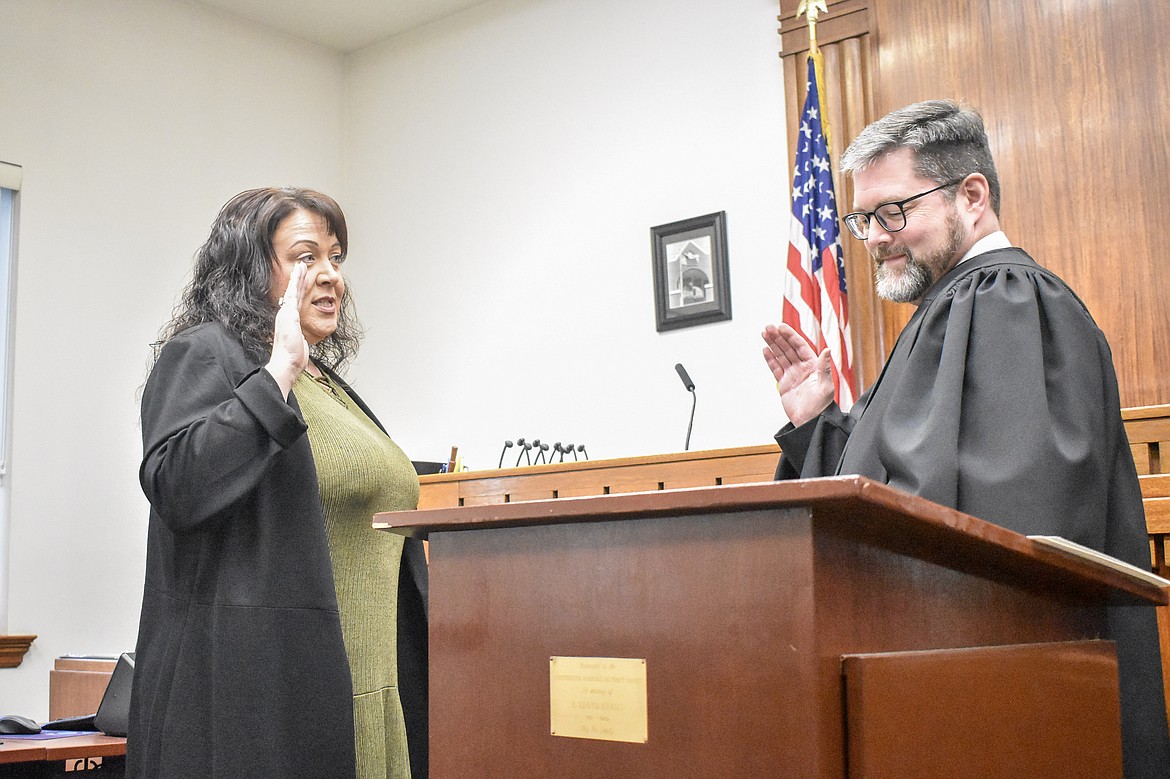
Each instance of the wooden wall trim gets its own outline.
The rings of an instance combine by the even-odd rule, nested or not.
[[[38,636],[35,635],[0,635],[0,668],[14,668],[19,666],[32,643]]]
[[[830,13],[818,19],[816,28],[818,44],[823,46],[862,36],[871,31],[870,0],[838,0],[827,4]],[[778,18],[781,24],[780,32],[782,45],[781,57],[808,51],[808,24],[806,19],[795,15],[800,0],[780,0],[780,14]]]

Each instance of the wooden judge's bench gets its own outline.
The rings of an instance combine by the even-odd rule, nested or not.
[[[473,764],[479,776],[876,776],[1121,775],[1116,663],[1112,643],[1097,641],[1105,603],[1168,603],[1162,588],[857,476],[771,484],[778,449],[758,447],[422,477],[421,511],[379,514],[374,521],[391,531],[430,539],[431,776],[457,777]],[[1160,445],[1170,439],[1164,408],[1126,411],[1126,422],[1144,487],[1157,563],[1165,566]]]

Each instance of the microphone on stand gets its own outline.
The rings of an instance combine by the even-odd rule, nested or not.
[[[499,459],[498,468],[502,468],[502,464],[504,456],[508,448],[513,447],[513,442],[510,440],[506,440]]]
[[[563,447],[560,441],[555,442],[553,448],[555,452],[559,454],[559,462],[564,462],[564,456],[566,451]],[[550,454],[550,462],[552,457]]]
[[[692,408],[686,436],[686,441],[684,451],[689,450],[689,445],[693,424],[695,409],[697,402],[697,396],[695,393],[695,385],[686,370],[681,363],[675,364],[675,369],[683,383],[684,387],[692,394]]]
[[[585,459],[589,461],[589,457],[584,444],[580,444],[577,446],[577,450],[585,455]]]
[[[534,464],[536,463],[547,462],[544,453],[548,451],[549,447],[547,444],[541,443],[539,439],[535,439],[533,443],[534,448],[536,449],[538,453],[534,460]]]
[[[521,458],[528,458],[528,464],[531,465],[531,459],[528,453],[532,446],[531,444],[527,443],[523,437],[517,439],[517,444],[521,449],[516,462],[516,467],[519,467]]]
[[[562,456],[565,454],[572,453],[575,461],[577,460],[576,451],[575,447],[572,443],[564,444],[564,448],[562,450]]]

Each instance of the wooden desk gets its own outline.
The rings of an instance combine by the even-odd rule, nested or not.
[[[124,776],[124,758],[127,739],[96,733],[51,739],[37,740],[20,739],[0,735],[0,779],[13,779],[17,777],[80,779],[90,775],[114,778]],[[100,759],[100,769],[88,762],[95,758]]]

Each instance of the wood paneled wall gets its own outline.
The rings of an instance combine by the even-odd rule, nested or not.
[[[1170,199],[1170,53],[1162,42],[1170,33],[1170,1],[1157,0],[832,0],[816,28],[825,59],[827,113],[832,126],[834,170],[839,170],[839,154],[865,124],[898,107],[924,99],[947,97],[963,100],[980,110],[986,122],[1003,189],[1001,221],[1010,239],[1056,273],[1080,295],[1111,342],[1124,407],[1170,403],[1170,277],[1162,251]],[[876,300],[864,246],[844,234],[852,329],[864,384],[873,381],[913,308]],[[794,19],[798,0],[779,0],[790,142],[794,137],[804,96],[808,35],[805,19]],[[838,199],[846,208],[852,199],[851,182],[838,180]]]

